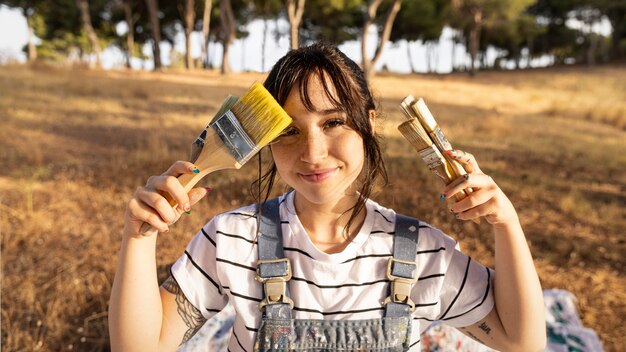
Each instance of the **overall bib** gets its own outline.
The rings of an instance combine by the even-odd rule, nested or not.
[[[387,277],[391,281],[390,294],[382,303],[385,309],[383,318],[358,320],[332,320],[292,319],[293,302],[289,297],[288,281],[291,277],[291,267],[289,259],[284,256],[281,231],[278,199],[273,199],[262,204],[259,220],[258,248],[259,256],[256,279],[264,285],[264,300],[259,304],[263,314],[253,351],[394,351],[405,351],[409,349],[412,323],[411,312],[416,308],[410,298],[411,287],[417,280],[416,271],[417,267],[416,258],[419,224],[418,220],[400,215],[396,216],[393,256],[389,261],[387,268]]]

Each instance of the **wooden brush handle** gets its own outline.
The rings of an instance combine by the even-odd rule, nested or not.
[[[205,144],[194,164],[201,171],[196,174],[182,174],[177,178],[187,193],[203,178],[210,173],[220,170],[227,169],[237,169],[241,168],[242,164],[238,163],[233,157],[219,137],[212,128],[208,128],[205,140]],[[140,229],[140,234],[147,236],[155,234],[157,230],[149,224],[144,222]],[[165,193],[160,194],[166,198],[175,211],[178,211],[178,204],[173,200],[169,194]]]

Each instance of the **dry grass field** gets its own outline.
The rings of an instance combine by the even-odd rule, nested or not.
[[[107,304],[116,264],[125,204],[137,185],[143,184],[149,175],[162,172],[172,161],[186,158],[190,143],[209,120],[227,94],[241,95],[253,81],[265,78],[260,74],[237,74],[224,78],[215,73],[92,71],[46,67],[0,66],[0,220],[2,279],[2,348],[6,351],[108,351]],[[455,146],[475,154],[484,170],[504,189],[519,210],[544,288],[568,289],[576,295],[584,324],[596,330],[607,351],[626,351],[623,327],[626,315],[626,67],[575,68],[516,72],[483,72],[473,79],[463,75],[433,76],[380,75],[372,83],[386,116],[377,128],[384,134],[390,185],[374,199],[399,211],[422,218],[458,238],[466,252],[492,266],[493,244],[488,225],[457,222],[438,199],[441,187],[396,130],[402,118],[396,106],[406,94],[422,95]],[[251,201],[247,186],[256,176],[256,162],[251,162],[241,171],[224,171],[211,175],[201,183],[215,190],[158,242],[159,276],[165,278],[168,268],[197,229],[213,215]]]

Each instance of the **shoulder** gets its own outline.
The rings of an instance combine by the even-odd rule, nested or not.
[[[258,210],[257,212],[258,204],[254,203],[220,213],[214,216],[203,228],[204,229],[211,232],[248,233],[252,230],[256,230]],[[278,199],[282,207],[287,196],[288,195],[281,195]]]
[[[235,224],[241,222],[247,222],[256,220],[256,204],[249,205],[230,210],[216,215],[210,222],[217,224]]]
[[[437,249],[442,248],[453,250],[457,247],[457,241],[440,229],[414,216],[396,212],[395,210],[385,207],[370,199],[367,202],[369,211],[370,209],[374,214],[374,216],[381,218],[383,222],[387,222],[390,228],[395,227],[397,222],[400,221],[407,224],[407,226],[414,226],[419,228],[418,237],[419,235],[418,244],[420,249],[429,248]]]

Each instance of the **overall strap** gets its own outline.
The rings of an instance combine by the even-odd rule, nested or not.
[[[291,319],[291,308],[293,308],[293,302],[288,296],[288,288],[287,283],[291,278],[292,273],[289,259],[284,257],[279,209],[280,203],[277,197],[262,204],[259,216],[259,230],[257,238],[258,250],[258,256],[256,280],[264,285],[264,298],[259,305],[259,309],[264,310],[265,317],[272,319]]]
[[[417,281],[416,273],[417,269],[416,257],[419,234],[419,220],[398,214],[396,214],[394,243],[393,244],[393,257],[389,259],[387,270],[387,277],[391,282],[391,295],[384,300],[386,317],[408,317],[415,308],[414,302],[410,299],[411,288]]]

